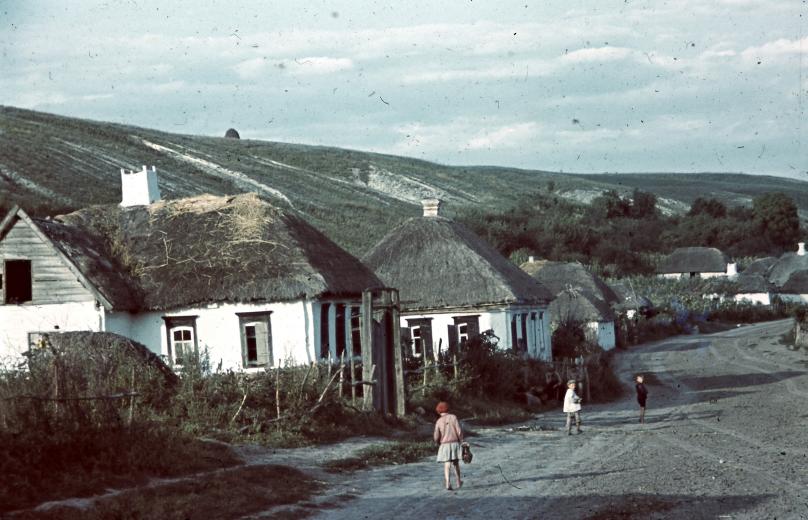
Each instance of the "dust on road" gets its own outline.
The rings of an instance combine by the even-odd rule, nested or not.
[[[746,327],[715,335],[678,337],[618,354],[615,365],[627,387],[626,397],[614,403],[584,406],[584,434],[567,437],[561,430],[564,418],[560,412],[542,414],[533,424],[556,427],[558,431],[507,431],[503,428],[483,429],[472,440],[475,456],[473,465],[463,465],[464,487],[452,493],[443,490],[441,468],[433,461],[371,470],[339,478],[331,493],[318,503],[317,518],[330,519],[431,518],[473,519],[510,518],[567,519],[657,518],[808,519],[808,358],[803,351],[790,351],[777,342],[792,322],[786,320]],[[646,425],[637,424],[637,408],[630,386],[633,374],[643,372],[650,392]]]

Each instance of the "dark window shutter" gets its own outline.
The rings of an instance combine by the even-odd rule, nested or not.
[[[469,338],[479,336],[480,332],[479,321],[479,317],[476,316],[472,317],[468,317],[466,321],[468,328],[468,332]]]
[[[422,342],[424,346],[424,355],[434,359],[434,349],[432,335],[432,331],[431,320],[424,320],[424,322],[421,326],[421,332]]]
[[[448,327],[448,332],[449,352],[456,352],[458,343],[457,326],[449,324]]]
[[[269,350],[270,340],[267,322],[264,321],[256,323],[255,328],[257,351],[257,357],[256,364],[259,366],[267,366],[270,359],[270,354]]]
[[[413,353],[412,345],[412,341],[410,327],[400,327],[401,336],[401,340],[402,348],[405,354],[409,356]]]

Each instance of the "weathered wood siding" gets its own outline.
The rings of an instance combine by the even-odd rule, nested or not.
[[[11,229],[0,241],[0,271],[4,270],[4,260],[30,260],[32,275],[32,301],[22,305],[39,305],[61,303],[94,301],[94,295],[85,287],[81,284],[50,244],[45,242],[23,220],[18,219]],[[4,303],[3,299],[0,304]]]

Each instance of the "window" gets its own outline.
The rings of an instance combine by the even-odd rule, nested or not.
[[[423,350],[423,345],[420,326],[414,326],[410,328],[410,333],[412,344],[412,352],[413,356],[418,357],[422,356]]]
[[[169,362],[173,365],[181,367],[197,355],[196,316],[167,317],[163,317],[166,325],[168,344],[168,352]]]
[[[274,365],[271,330],[270,313],[239,313],[241,336],[243,367],[248,368],[265,367]]]
[[[402,329],[405,333],[407,344],[414,358],[424,355],[430,357],[434,357],[433,349],[432,328],[431,318],[414,318],[412,319],[407,319],[407,327]]]
[[[466,343],[469,339],[479,335],[479,315],[466,316],[453,317],[454,325],[449,325],[449,348],[452,349],[456,346],[461,346]]]
[[[4,274],[5,281],[4,304],[21,304],[32,300],[32,281],[31,260],[7,260],[4,264]]]
[[[193,352],[194,342],[194,333],[193,328],[184,326],[180,327],[171,328],[171,351],[173,354],[173,364],[182,366],[186,361],[188,356]]]

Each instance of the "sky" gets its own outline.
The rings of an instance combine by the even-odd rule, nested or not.
[[[245,138],[335,146],[402,155],[455,165],[484,164],[569,172],[738,172],[781,175],[808,180],[808,0],[496,0],[376,2],[352,1],[152,1],[148,0],[64,1],[0,0],[0,104],[72,116],[123,123],[187,134],[221,135],[232,126]]]

